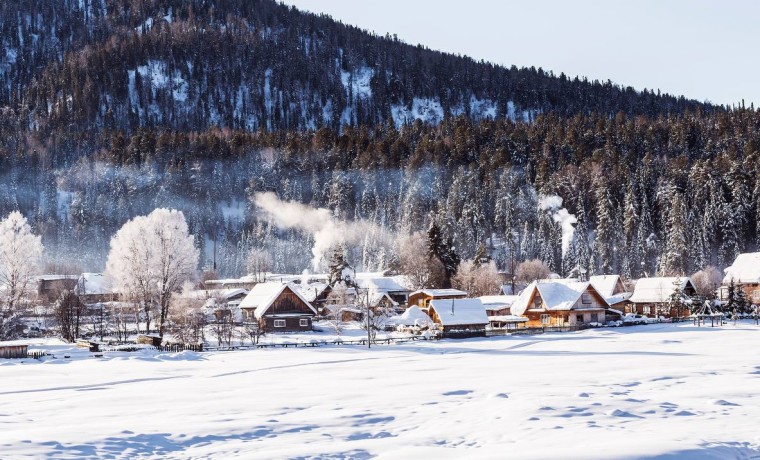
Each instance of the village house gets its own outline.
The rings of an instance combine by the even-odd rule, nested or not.
[[[484,307],[479,299],[451,298],[446,299],[434,299],[429,302],[428,307],[428,314],[434,323],[438,325],[443,337],[464,337],[485,336],[486,326],[490,324]]]
[[[424,289],[410,293],[408,299],[408,305],[410,306],[414,305],[419,307],[424,310],[428,308],[429,304],[432,300],[455,299],[467,298],[467,292],[455,289]]]
[[[321,312],[325,306],[332,289],[326,282],[313,282],[304,284],[302,281],[297,286],[301,294],[317,311]]]
[[[527,323],[528,319],[524,317],[511,314],[511,306],[517,300],[518,296],[512,295],[496,295],[494,296],[481,296],[479,299],[485,308],[489,321],[490,327],[496,329],[507,329],[519,327]]]
[[[527,327],[550,327],[579,326],[593,324],[603,324],[606,320],[606,315],[609,305],[592,283],[579,281],[574,279],[553,279],[549,280],[540,280],[532,283],[525,288],[512,305],[510,312],[514,315],[524,316],[528,318]]]
[[[655,317],[676,318],[686,317],[690,315],[688,309],[680,311],[676,308],[671,308],[671,297],[678,286],[683,292],[683,301],[689,305],[696,294],[696,290],[690,278],[686,277],[654,277],[639,279],[636,283],[633,293],[629,300],[629,304],[626,308],[625,312]]]
[[[84,304],[88,304],[118,301],[118,294],[114,290],[107,287],[107,283],[105,275],[101,273],[82,273],[77,280],[74,292]]]
[[[384,276],[379,273],[357,273],[355,281],[360,290],[369,291],[370,297],[378,301],[382,298],[384,293],[396,305],[405,305],[407,304],[410,291],[399,283],[394,277]]]
[[[593,284],[599,294],[603,296],[610,307],[607,311],[607,319],[617,319],[624,314],[626,305],[628,305],[632,293],[627,291],[620,275],[598,275],[589,277],[589,282]]]
[[[741,288],[744,292],[749,302],[756,305],[760,305],[760,252],[746,253],[739,254],[733,264],[724,270],[725,274],[721,286],[718,290],[718,298],[722,301],[728,301],[729,284],[733,281],[735,287]]]
[[[257,283],[250,291],[240,304],[240,308],[243,314],[243,321],[257,322],[261,329],[267,332],[281,332],[308,331],[312,330],[312,321],[317,312],[314,308],[301,294],[299,288],[292,284],[285,284],[274,282]]]
[[[41,275],[36,277],[37,299],[45,303],[51,303],[55,302],[63,291],[69,290],[70,291],[75,289],[79,275]]]

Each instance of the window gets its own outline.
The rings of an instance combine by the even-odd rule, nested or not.
[[[542,304],[542,301],[540,297],[539,296],[535,296],[537,297],[534,297],[534,308],[538,309],[541,308]]]
[[[548,325],[550,322],[550,315],[546,314],[542,314],[540,317],[541,323],[545,325]]]
[[[286,320],[282,319],[275,319],[274,322],[274,327],[278,328],[282,328],[286,327]]]
[[[579,314],[580,315],[576,315],[576,322],[579,323],[583,323],[584,321],[584,316]]]
[[[309,325],[309,321],[308,319],[302,318],[301,320],[300,318],[299,325],[302,327],[308,327]]]
[[[591,313],[591,322],[599,322],[598,319],[598,315],[597,313],[593,313],[592,315]]]
[[[589,305],[592,303],[591,295],[586,293],[585,293],[581,295],[582,304]]]
[[[649,315],[651,312],[651,307],[649,306],[644,306],[643,309],[643,314],[645,315]]]

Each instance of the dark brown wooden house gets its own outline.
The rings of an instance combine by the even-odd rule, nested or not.
[[[256,322],[263,331],[270,332],[282,332],[311,331],[313,317],[318,313],[313,307],[302,295],[299,289],[293,285],[273,282],[266,282],[255,285],[239,305],[243,316],[243,320],[247,322]]]

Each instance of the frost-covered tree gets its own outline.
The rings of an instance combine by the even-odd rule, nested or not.
[[[692,281],[698,294],[707,298],[713,298],[715,295],[715,291],[722,281],[722,276],[719,270],[713,266],[709,266],[695,273],[691,277]]]
[[[145,315],[146,330],[150,330],[151,318],[156,310],[157,315],[158,332],[162,336],[168,316],[171,297],[173,293],[179,290],[183,283],[196,275],[199,256],[199,250],[195,247],[193,236],[189,233],[187,223],[182,212],[168,209],[157,209],[146,216],[139,216],[124,224],[111,240],[111,249],[108,257],[106,273],[117,291],[128,296],[135,297],[142,305]]]
[[[0,222],[0,294],[2,301],[0,315],[0,338],[7,337],[13,333],[9,329],[14,322],[14,318],[18,313],[18,306],[28,292],[34,276],[38,274],[43,251],[43,247],[40,236],[34,235],[25,217],[19,211],[14,211]]]

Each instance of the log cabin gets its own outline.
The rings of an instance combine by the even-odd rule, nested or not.
[[[312,321],[317,312],[314,308],[301,294],[299,289],[293,285],[273,282],[257,283],[240,304],[240,308],[243,313],[243,321],[257,322],[260,329],[266,332],[287,332],[312,331]]]
[[[683,291],[683,300],[690,304],[692,299],[696,294],[696,289],[689,277],[654,277],[652,278],[642,278],[637,281],[632,295],[629,299],[630,303],[626,306],[626,313],[633,313],[653,317],[678,318],[690,316],[690,311],[680,311],[676,308],[671,308],[671,298],[678,285]]]
[[[528,318],[527,327],[551,327],[580,326],[594,323],[603,324],[606,320],[606,313],[609,306],[605,299],[590,282],[581,282],[574,279],[553,279],[534,282],[524,289],[512,305],[510,313]]]

